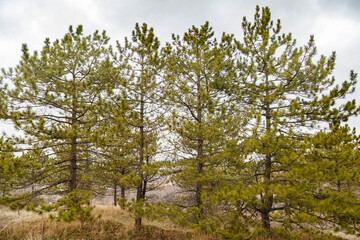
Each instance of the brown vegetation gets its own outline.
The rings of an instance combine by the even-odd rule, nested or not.
[[[125,211],[113,206],[100,206],[95,207],[93,213],[96,215],[101,215],[101,218],[95,220],[82,226],[80,222],[75,222],[67,223],[52,221],[47,216],[40,216],[34,213],[24,211],[16,212],[10,210],[5,207],[0,207],[0,239],[8,240],[17,239],[27,239],[31,240],[40,239],[88,239],[105,240],[109,239],[140,240],[170,240],[172,239],[215,240],[216,238],[212,236],[201,234],[175,226],[167,221],[163,223],[144,220],[144,228],[140,231],[135,231],[133,224],[133,218]]]
[[[40,239],[44,240],[49,239],[84,239],[88,240],[92,239],[101,240],[113,239],[130,240],[174,240],[178,239],[185,240],[215,240],[220,239],[215,236],[197,232],[177,226],[167,221],[161,222],[151,221],[144,219],[144,226],[141,231],[135,231],[133,223],[133,219],[128,212],[118,207],[99,205],[94,208],[93,214],[102,216],[92,222],[81,226],[81,222],[75,222],[67,223],[52,221],[46,216],[40,216],[31,212],[22,211],[16,212],[0,206],[0,238],[5,240],[22,239],[34,240]],[[277,236],[267,237],[255,236],[251,239],[258,240],[280,240],[284,238]],[[303,236],[303,239],[313,240],[312,236]],[[343,238],[333,238],[339,240]]]

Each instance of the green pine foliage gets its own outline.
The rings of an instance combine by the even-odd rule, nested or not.
[[[175,173],[171,180],[190,193],[179,199],[176,205],[187,210],[185,214],[190,222],[202,225],[209,223],[204,219],[209,219],[215,209],[210,197],[217,189],[222,187],[226,174],[226,161],[238,157],[237,134],[241,129],[241,119],[230,98],[216,87],[218,83],[232,81],[234,76],[233,69],[233,61],[231,54],[233,50],[232,44],[232,36],[224,34],[219,44],[214,36],[214,32],[207,22],[199,28],[194,26],[185,33],[182,37],[173,35],[173,42],[164,48],[166,56],[166,79],[167,83],[166,94],[168,102],[172,109],[169,119],[167,123],[170,132],[173,136],[170,141],[173,147],[173,168]]]
[[[94,110],[101,91],[105,89],[106,79],[101,78],[101,63],[106,56],[106,45],[109,39],[104,32],[101,36],[98,32],[88,36],[83,36],[82,26],[78,26],[75,32],[71,26],[63,39],[57,40],[51,44],[49,39],[45,39],[45,45],[41,51],[30,54],[26,44],[22,47],[23,54],[19,65],[13,70],[6,73],[5,78],[15,85],[7,91],[9,100],[13,103],[9,113],[17,129],[24,134],[24,144],[29,146],[25,155],[27,155],[43,167],[35,175],[34,183],[39,181],[43,183],[51,179],[44,187],[49,190],[59,186],[55,191],[71,191],[84,185],[80,181],[82,172],[88,165],[90,161],[87,154],[90,146],[91,129],[97,120]]]
[[[296,193],[297,201],[306,203],[297,203],[292,205],[293,209],[288,210],[295,214],[287,221],[303,224],[307,219],[311,219],[312,224],[320,226],[328,224],[336,231],[344,231],[353,234],[357,232],[355,228],[360,222],[359,207],[358,203],[360,199],[358,194],[359,178],[360,157],[359,153],[359,138],[355,133],[355,128],[352,132],[348,126],[342,126],[336,124],[330,126],[330,130],[317,132],[309,142],[309,151],[305,154],[304,159],[300,166],[287,177],[290,179],[298,178],[301,171],[302,178],[306,185],[301,187],[301,191]]]
[[[114,205],[116,206],[118,202],[117,198],[119,188],[121,193],[121,206],[125,207],[125,191],[134,187],[134,171],[136,163],[136,148],[137,144],[135,138],[134,127],[126,123],[131,119],[132,113],[126,98],[125,89],[124,85],[125,81],[122,67],[116,66],[115,61],[111,61],[108,58],[106,62],[107,70],[104,74],[109,81],[107,91],[102,96],[99,102],[97,112],[99,116],[98,122],[93,129],[92,141],[96,143],[96,146],[99,160],[96,165],[94,174],[97,184],[102,187],[104,194],[109,189],[113,189]]]
[[[26,178],[17,185],[24,187],[37,186],[36,190],[30,193],[35,197],[40,194],[61,194],[71,192],[78,188],[87,189],[91,183],[91,178],[85,173],[89,173],[95,157],[91,153],[94,148],[91,140],[92,130],[98,119],[96,112],[97,102],[102,92],[106,90],[107,80],[103,77],[104,65],[108,50],[106,45],[109,40],[104,31],[101,35],[97,31],[93,35],[83,36],[82,26],[78,26],[75,31],[70,25],[69,31],[64,37],[51,43],[49,39],[45,39],[44,46],[40,52],[29,53],[27,46],[23,45],[22,50],[23,54],[20,62],[15,68],[3,73],[3,78],[10,83],[6,92],[9,103],[8,115],[22,135],[21,143],[16,150],[24,153],[21,157],[27,166],[26,171]]]
[[[86,222],[90,222],[94,220],[96,216],[95,216],[90,212],[94,208],[89,206],[87,207],[83,207],[88,203],[91,193],[90,191],[86,191],[77,189],[68,194],[68,195],[64,197],[59,199],[56,204],[56,208],[59,209],[56,216],[50,214],[50,219],[59,221],[70,222],[78,219],[81,223],[82,227]]]
[[[23,167],[19,158],[14,155],[12,145],[13,144],[10,139],[5,138],[5,136],[1,136],[0,139],[0,188],[1,194],[0,201],[4,201],[6,197],[10,195],[12,189],[16,186],[18,181],[21,177],[22,167]]]
[[[116,119],[126,127],[130,133],[129,137],[133,145],[135,158],[134,156],[132,166],[133,179],[136,190],[135,208],[133,207],[135,215],[135,227],[140,229],[142,220],[142,214],[147,191],[152,188],[151,184],[159,178],[159,172],[162,160],[160,159],[155,160],[161,149],[159,141],[160,133],[164,119],[164,108],[161,103],[163,98],[162,89],[161,76],[163,65],[160,55],[160,43],[154,32],[153,28],[149,28],[146,24],[140,25],[136,24],[131,40],[126,39],[123,45],[117,42],[117,52],[112,54],[116,65],[120,68],[121,77],[115,87],[114,94],[117,94],[112,99],[113,104],[118,105],[119,109],[115,110],[120,118]],[[124,111],[121,107],[122,100],[129,109],[125,114],[120,114]]]
[[[315,61],[316,49],[314,43],[314,36],[310,37],[308,44],[301,48],[296,47],[291,35],[281,33],[280,21],[272,22],[269,8],[261,8],[257,7],[253,23],[244,18],[242,25],[244,36],[242,41],[236,41],[236,45],[239,51],[237,81],[233,88],[232,93],[239,96],[238,102],[240,110],[252,115],[246,130],[247,137],[241,142],[246,157],[247,166],[238,187],[229,192],[229,199],[233,202],[238,202],[237,215],[241,220],[237,222],[248,224],[250,220],[257,224],[261,219],[262,228],[271,233],[271,222],[278,222],[289,229],[300,222],[304,225],[308,223],[312,224],[322,213],[307,218],[301,213],[297,217],[302,220],[294,221],[292,209],[301,209],[310,202],[306,200],[302,202],[298,192],[303,197],[309,196],[303,190],[309,186],[303,174],[307,174],[314,166],[304,159],[310,149],[309,138],[320,129],[326,128],[326,123],[345,121],[359,110],[353,101],[335,107],[336,100],[344,98],[346,94],[353,93],[356,82],[356,73],[350,72],[350,79],[340,86],[334,85],[335,79],[331,75],[334,67],[335,52],[329,57],[321,56]],[[299,173],[296,178],[289,177],[295,172]]]

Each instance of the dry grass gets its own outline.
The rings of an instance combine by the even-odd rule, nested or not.
[[[83,226],[78,222],[65,223],[52,221],[45,216],[40,216],[33,213],[24,211],[14,212],[5,207],[0,207],[0,240],[27,239],[27,240],[54,239],[86,239],[103,240],[112,239],[135,240],[170,240],[175,239],[188,240],[217,240],[212,236],[195,233],[188,231],[169,222],[160,222],[144,220],[144,229],[140,232],[134,231],[134,219],[125,211],[120,209],[119,207],[98,205],[94,208],[93,213],[103,217]]]
[[[140,232],[134,231],[134,220],[127,212],[117,207],[106,205],[97,205],[92,212],[96,215],[100,215],[103,217],[83,226],[79,222],[65,223],[52,221],[46,216],[40,216],[34,213],[24,211],[14,212],[5,207],[0,207],[0,240],[24,239],[28,240],[65,239],[84,239],[104,240],[111,239],[134,240],[174,240],[178,239],[185,240],[218,240],[215,236],[195,232],[175,225],[170,222],[161,222],[144,220],[144,229]],[[252,238],[254,240],[282,240],[281,237],[274,236],[271,238],[257,236]],[[311,236],[303,238],[311,240]]]
[[[101,219],[106,220],[114,220],[119,219],[126,229],[131,230],[133,230],[134,220],[134,218],[130,216],[130,214],[126,211],[112,205],[98,205],[93,209],[93,214],[98,215],[100,214],[102,216]],[[188,230],[179,226],[174,224],[169,221],[157,222],[159,221],[152,221],[145,219],[143,219],[143,223],[147,226],[151,226],[163,229],[164,230],[173,230],[181,232],[185,232]]]

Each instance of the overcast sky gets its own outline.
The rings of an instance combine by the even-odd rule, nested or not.
[[[67,32],[69,25],[77,26],[82,23],[86,34],[90,34],[97,30],[106,30],[112,41],[121,40],[126,36],[130,36],[136,22],[141,23],[145,22],[150,26],[154,27],[156,35],[164,42],[170,39],[171,33],[182,34],[192,25],[199,26],[208,20],[219,36],[222,32],[233,33],[239,38],[241,37],[241,24],[243,15],[252,20],[256,5],[270,7],[273,19],[281,19],[283,32],[292,32],[294,38],[298,39],[298,45],[304,45],[311,34],[315,35],[315,41],[319,54],[329,55],[334,50],[337,54],[337,60],[334,74],[339,82],[347,78],[351,69],[360,73],[360,0],[84,0],[0,0],[0,67],[8,68],[16,65],[21,57],[21,43],[27,43],[31,51],[41,49],[44,39],[49,36],[51,40],[59,39]],[[350,120],[351,126],[356,126],[360,130],[360,118]],[[350,98],[356,98],[360,104],[360,84],[358,84],[358,91]],[[0,122],[0,129],[4,129],[4,124]]]

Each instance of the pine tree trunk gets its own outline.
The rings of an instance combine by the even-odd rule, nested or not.
[[[77,169],[77,137],[74,135],[72,137],[71,135],[70,150],[70,178],[69,187],[70,192],[74,191],[77,187],[76,171]],[[73,131],[77,121],[76,110],[76,105],[75,107],[76,100],[76,96],[74,95],[72,102],[73,100],[73,107],[71,117],[71,125]],[[74,93],[75,94],[76,93],[75,76],[73,76],[74,82]]]
[[[135,220],[135,228],[137,231],[141,229],[142,227],[142,218],[140,217],[136,217]]]
[[[199,209],[199,216],[198,214],[199,219],[203,217],[204,211],[202,205],[202,198],[201,200],[202,189],[203,187],[201,182],[197,182],[196,185],[195,196],[196,200],[196,204]],[[198,175],[201,175],[203,171],[203,166],[201,157],[200,159],[199,157],[197,169]]]
[[[270,191],[271,177],[272,159],[272,155],[268,153],[266,154],[265,155],[265,168],[264,177],[265,191],[264,196],[262,202],[261,217],[262,227],[270,234],[271,231],[270,214],[272,208],[273,202],[273,196],[271,192]],[[270,137],[271,133],[271,113],[270,104],[266,104],[266,131],[267,137]]]
[[[136,204],[137,203],[138,203],[144,199],[142,186],[143,186],[143,182],[141,181],[140,185],[137,188]],[[141,216],[137,216],[135,219],[135,228],[136,230],[140,230],[142,227],[142,220]]]
[[[261,217],[262,227],[266,230],[269,235],[271,231],[270,219],[269,212],[265,211],[261,213]]]
[[[70,178],[69,187],[70,192],[71,192],[77,188],[77,177],[76,173],[77,169],[77,138],[74,136],[72,136],[70,146],[71,144],[70,155]],[[73,128],[76,122],[76,114],[75,109],[72,114],[72,126]]]
[[[137,190],[136,203],[138,203],[144,200],[144,191],[143,187],[144,177],[142,170],[142,169],[144,162],[145,141],[145,137],[144,128],[143,123],[144,125],[144,103],[145,105],[143,89],[141,92],[140,101],[140,126],[139,128],[140,132],[139,161],[139,168],[141,180],[139,185],[137,186]],[[135,217],[135,229],[139,230],[142,226],[142,220],[140,216]]]
[[[121,190],[121,205],[124,209],[125,205],[125,188],[122,186],[120,186]]]
[[[271,156],[270,154],[266,154],[265,161],[265,173],[264,177],[265,177],[264,181],[265,187],[265,194],[263,200],[263,206],[261,212],[261,217],[262,227],[270,234],[271,231],[270,214],[272,208],[273,202],[273,196],[269,191],[271,176]]]
[[[204,141],[202,136],[198,136],[197,145],[197,172],[199,178],[203,172],[203,141]],[[203,184],[197,180],[196,185],[196,197],[195,195],[196,200],[196,204],[199,209],[198,221],[199,220],[200,220],[204,214],[204,210],[202,206],[202,201],[201,196],[203,189]],[[197,114],[197,120],[200,127],[202,126],[202,115],[201,94],[201,89],[200,78],[198,78],[197,93],[197,110],[196,108]]]
[[[76,173],[77,167],[76,150],[76,139],[72,139],[71,142],[71,152],[70,169],[70,192],[76,189],[77,187],[77,178]]]
[[[114,203],[113,201],[114,206],[117,206],[117,186],[118,185],[114,184],[114,192],[113,197]]]
[[[145,196],[147,189],[147,181],[145,178],[143,181],[142,195],[144,199],[145,197]]]

